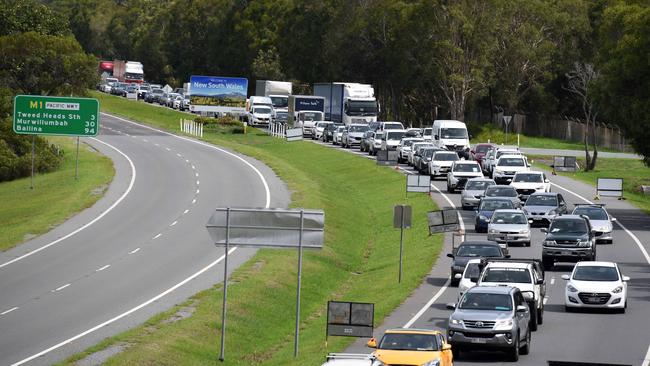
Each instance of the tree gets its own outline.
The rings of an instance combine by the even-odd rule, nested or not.
[[[55,12],[45,5],[33,0],[2,0],[0,3],[0,36],[31,31],[42,34],[53,35],[62,35],[69,34],[68,23],[66,19]]]
[[[592,64],[575,62],[573,70],[566,74],[567,82],[566,89],[576,97],[581,105],[585,120],[585,127],[583,139],[584,143],[586,164],[585,171],[590,171],[595,168],[598,154],[597,145],[597,131],[596,120],[598,113],[595,99],[596,95],[594,91],[596,83],[599,77],[599,73],[594,68]],[[589,153],[588,140],[591,129],[593,153],[593,158]]]
[[[252,67],[252,74],[258,79],[279,80],[283,80],[285,76],[281,69],[281,64],[278,52],[274,46],[265,51],[260,49],[257,57],[253,60]]]

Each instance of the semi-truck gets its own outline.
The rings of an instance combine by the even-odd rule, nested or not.
[[[144,81],[144,77],[143,66],[141,62],[131,61],[113,60],[113,76],[116,77],[119,81],[127,83],[141,83]]]
[[[292,83],[290,82],[266,80],[256,80],[256,87],[255,96],[269,97],[271,99],[273,108],[273,118],[276,120],[280,120],[285,123],[288,119],[287,115],[288,111],[288,99],[292,92]]]
[[[317,96],[301,95],[290,95],[288,99],[288,125],[298,128],[303,128],[303,133],[309,134],[314,121],[325,120],[324,111],[325,98]]]
[[[335,82],[331,83],[314,83],[313,95],[325,98],[325,119],[338,123],[342,123],[346,125],[353,124],[376,122],[379,111],[379,105],[374,95],[374,88],[368,84],[341,82]]]

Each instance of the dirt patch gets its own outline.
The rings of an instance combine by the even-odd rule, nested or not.
[[[169,318],[164,320],[162,323],[165,324],[169,324],[177,322],[183,319],[185,319],[189,317],[193,314],[196,309],[194,303],[190,305],[180,309],[173,315]]]
[[[108,185],[101,185],[91,190],[90,194],[93,195],[98,196],[102,196],[108,187]]]
[[[34,238],[38,236],[37,235],[29,233],[28,233],[24,235],[23,240],[25,242]]]
[[[132,345],[125,343],[118,343],[120,344],[113,345],[103,350],[93,353],[89,355],[85,358],[81,360],[74,363],[79,366],[100,366],[105,362],[111,357],[120,353]]]

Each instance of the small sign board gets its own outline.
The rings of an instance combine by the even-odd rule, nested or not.
[[[397,151],[385,150],[380,150],[376,152],[376,159],[377,165],[397,165],[398,161],[398,156]]]
[[[349,302],[335,301],[328,301],[327,318],[327,336],[372,337],[373,333],[374,315],[374,303],[368,303]]]
[[[599,196],[612,197],[623,197],[623,178],[598,178],[597,183],[597,193]]]
[[[303,133],[302,128],[293,128],[291,129],[287,129],[286,132],[286,138],[288,142],[302,140],[303,138]]]
[[[512,116],[505,116],[504,114],[503,118],[504,122],[506,125],[507,126],[511,122]]]
[[[394,228],[410,228],[412,220],[412,207],[408,205],[395,205],[394,208],[394,218],[393,222],[394,224]]]
[[[431,190],[431,179],[430,175],[406,175],[406,192],[416,192],[429,193]]]
[[[99,128],[99,103],[97,99],[87,98],[57,97],[29,95],[16,95],[14,102],[13,131],[18,134],[49,135],[84,136],[96,136]]]
[[[296,209],[292,210],[269,208],[250,209],[244,208],[217,208],[206,225],[208,232],[216,246],[226,246],[226,238],[230,239],[228,245],[246,247],[256,247],[297,248],[301,246],[306,249],[322,249],[324,238],[324,212],[320,210],[302,210]]]
[[[453,209],[443,209],[445,210],[431,211],[427,213],[429,232],[431,234],[445,232],[457,231],[460,229],[459,216],[457,210]]]
[[[126,94],[126,98],[132,100],[137,100],[137,93],[133,92],[135,93],[128,93]]]
[[[577,158],[574,156],[554,156],[554,164],[553,166],[556,171],[571,172],[575,172],[577,169]]]

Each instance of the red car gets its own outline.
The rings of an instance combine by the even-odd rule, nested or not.
[[[489,143],[481,143],[477,144],[472,148],[470,152],[470,156],[471,158],[479,163],[479,165],[482,165],[482,160],[489,149],[494,147],[496,145]]]

